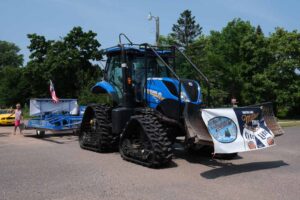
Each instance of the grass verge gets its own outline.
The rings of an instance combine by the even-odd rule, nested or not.
[[[300,120],[280,120],[278,121],[281,126],[284,127],[285,127],[300,126]]]

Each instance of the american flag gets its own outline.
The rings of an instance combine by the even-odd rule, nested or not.
[[[50,92],[52,99],[54,102],[54,103],[58,103],[59,101],[59,99],[56,95],[53,82],[50,80]]]

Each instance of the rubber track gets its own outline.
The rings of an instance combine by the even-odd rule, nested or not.
[[[81,146],[82,148],[100,152],[107,152],[114,151],[117,149],[118,145],[117,146],[119,137],[117,135],[113,135],[112,132],[111,113],[111,109],[112,109],[109,105],[103,104],[91,104],[93,105],[89,105],[87,109],[92,109],[94,113],[97,123],[97,134],[91,134],[90,132],[89,138],[90,136],[88,143],[86,144],[82,144]],[[86,122],[87,118],[89,118],[90,117],[85,114],[83,118],[81,129],[80,131],[82,132],[84,131],[89,132],[88,127],[85,126],[85,124],[90,122]]]
[[[160,167],[167,164],[171,161],[173,155],[172,152],[172,145],[167,136],[166,128],[158,119],[153,112],[149,111],[150,110],[146,110],[138,115],[132,116],[131,120],[127,124],[121,135],[119,150],[123,159],[148,167]],[[151,144],[153,156],[151,160],[141,160],[140,157],[132,157],[134,154],[134,152],[124,152],[122,148],[122,143],[130,133],[130,129],[135,127],[131,127],[134,121],[139,123],[142,127]]]

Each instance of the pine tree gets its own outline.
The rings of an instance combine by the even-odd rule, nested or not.
[[[259,24],[256,28],[256,34],[259,35],[263,35],[263,32],[260,25]]]
[[[180,14],[180,18],[177,20],[177,24],[174,24],[172,28],[173,33],[171,35],[176,41],[178,44],[179,45],[186,48],[187,47],[192,43],[197,36],[201,35],[202,31],[202,27],[200,27],[200,25],[196,23],[195,18],[192,14],[190,10],[186,10]]]

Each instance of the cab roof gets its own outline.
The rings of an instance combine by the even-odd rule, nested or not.
[[[140,53],[142,54],[146,52],[146,49],[142,47],[134,46],[128,45],[130,46],[125,46],[124,49],[125,51],[133,53]],[[104,53],[107,54],[111,54],[121,52],[121,47],[117,46],[113,46],[115,47],[111,47],[104,50]],[[156,49],[156,52],[161,55],[169,55],[173,53],[171,52],[173,51],[169,50]],[[147,49],[148,52],[152,52],[153,53],[150,49]]]

